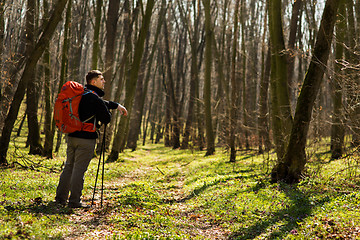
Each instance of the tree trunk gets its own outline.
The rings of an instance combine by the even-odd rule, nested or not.
[[[39,82],[36,77],[35,70],[33,70],[28,77],[27,93],[27,109],[26,109],[29,129],[28,134],[28,143],[30,147],[29,154],[37,155],[41,155],[43,149],[41,145],[40,132],[39,128],[39,124],[37,116],[38,114]],[[34,39],[35,31],[35,16],[36,0],[28,0],[26,15],[26,29],[27,35],[26,39],[27,47],[26,53],[29,57],[35,45]]]
[[[283,155],[284,155],[292,124],[292,119],[289,96],[287,78],[287,66],[286,57],[283,53],[285,50],[284,38],[282,25],[281,0],[270,0],[269,5],[269,26],[271,42],[272,59],[271,64],[271,93],[272,99],[271,103],[272,109],[273,129],[277,155],[278,159],[282,159]]]
[[[345,15],[346,17],[346,11],[344,1],[341,1],[339,8],[339,18],[336,24],[336,35],[335,60],[335,75],[332,82],[333,90],[332,98],[333,100],[333,113],[331,131],[331,147],[330,147],[332,155],[331,158],[333,159],[337,159],[341,157],[343,153],[344,138],[345,132],[343,124],[343,108],[342,85],[343,83],[341,73],[341,63],[343,59],[343,54],[344,50],[343,43],[345,38],[346,20]]]
[[[86,35],[86,26],[88,6],[88,0],[81,0],[81,3],[79,4],[77,9],[74,9],[73,13],[72,22],[78,22],[78,24],[72,24],[72,29],[70,30],[73,34],[71,39],[72,41],[72,45],[71,43],[72,49],[69,51],[73,53],[69,60],[70,64],[69,63],[70,68],[69,70],[71,78],[75,80],[80,82],[81,79],[83,79],[83,75],[80,75],[81,62],[84,39]]]
[[[295,106],[295,95],[296,97],[295,91],[296,87],[293,81],[295,59],[296,54],[295,51],[296,33],[298,32],[298,28],[299,16],[302,4],[302,0],[297,0],[293,2],[292,10],[292,14],[290,22],[290,32],[288,41],[287,52],[287,70],[288,82],[290,97],[291,106]]]
[[[351,68],[346,70],[347,81],[346,92],[348,96],[347,100],[347,104],[349,109],[348,115],[350,120],[350,126],[349,126],[352,137],[351,144],[354,147],[359,148],[360,144],[360,111],[359,96],[360,80],[358,70],[355,68]],[[351,64],[355,66],[359,64],[360,60],[357,54],[360,48],[359,45],[359,38],[360,28],[356,28],[355,24],[354,3],[352,0],[346,0],[347,6],[348,25],[347,44],[348,48],[345,49],[346,62],[353,63]],[[357,24],[360,19],[360,1],[357,1],[356,9],[357,17]]]
[[[155,71],[152,85],[151,102],[152,108],[150,112],[149,110],[148,116],[148,120],[150,123],[150,136],[149,141],[150,139],[151,143],[154,143],[155,123],[156,123],[155,117],[156,119],[157,112],[159,108],[157,99],[160,94],[159,95],[159,91],[155,91],[157,90],[157,76],[158,76]],[[154,101],[154,105],[153,103]]]
[[[241,7],[241,19],[240,17],[241,25],[241,33],[242,37],[241,41],[242,63],[241,61],[242,68],[241,72],[242,78],[242,104],[243,110],[242,108],[243,123],[244,127],[243,128],[245,143],[245,148],[248,150],[250,147],[249,139],[250,119],[251,118],[250,114],[250,106],[253,98],[254,96],[256,100],[256,93],[253,94],[249,91],[251,91],[251,81],[250,77],[247,77],[247,68],[248,63],[247,59],[245,37],[245,29],[246,27],[244,17],[245,14],[244,11],[245,8],[244,1],[242,0]]]
[[[259,91],[259,103],[258,126],[259,150],[260,154],[264,152],[263,145],[266,151],[269,151],[271,149],[271,145],[269,131],[269,115],[268,96],[270,75],[271,63],[271,53],[270,44],[267,44],[267,54],[266,51],[266,38],[267,26],[268,26],[267,22],[268,18],[265,16],[264,26],[264,30],[262,42],[262,56],[261,73]],[[268,11],[268,7],[266,7],[266,11]]]
[[[174,149],[175,149],[180,147],[180,135],[179,112],[179,108],[178,103],[176,98],[175,89],[172,70],[172,65],[170,53],[170,37],[168,33],[168,29],[166,21],[165,21],[163,25],[164,35],[165,47],[164,52],[165,50],[165,58],[167,74],[166,88],[170,103],[171,103],[171,107],[172,125],[171,144]]]
[[[100,40],[100,34],[101,16],[102,15],[101,12],[102,8],[103,0],[96,0],[96,9],[95,22],[93,40],[92,59],[92,66],[91,64],[92,69],[97,69],[98,67],[98,58],[99,52],[100,46],[99,48]]]
[[[204,113],[204,105],[200,100],[196,101],[196,111],[195,116],[197,124],[198,133],[197,134],[196,143],[199,148],[200,152],[204,149],[205,145],[204,128],[204,118],[205,120]],[[200,55],[199,63],[198,68],[200,72],[202,61],[204,57],[204,45],[206,44],[202,44],[201,46],[200,44],[200,51],[198,55]],[[200,99],[200,81],[197,81],[195,86],[196,92],[195,97],[196,95],[196,99]],[[203,43],[203,40],[199,41]]]
[[[161,51],[159,50],[158,49],[157,68],[159,73],[157,74],[156,75],[154,81],[155,79],[154,87],[154,89],[156,85],[156,89],[154,90],[154,94],[156,94],[154,102],[154,111],[152,112],[151,129],[150,139],[153,144],[154,140],[154,136],[156,132],[157,133],[158,126],[159,126],[161,122],[161,118],[162,114],[161,115],[163,103],[165,101],[162,101],[163,97],[162,90],[162,76],[161,72],[160,55]],[[157,143],[158,141],[154,142]],[[156,135],[155,138],[157,137]]]
[[[231,100],[230,119],[230,134],[229,138],[230,156],[230,162],[235,162],[236,158],[236,148],[235,141],[237,122],[238,100],[238,86],[236,72],[237,55],[238,37],[238,22],[239,6],[240,0],[236,0],[234,18],[234,23],[233,38],[232,47],[231,70]]]
[[[4,55],[3,54],[4,46],[4,39],[5,35],[4,31],[5,27],[4,14],[4,8],[5,0],[1,0],[0,3],[0,56]],[[0,101],[0,103],[2,99],[1,98],[2,97],[1,92],[1,88],[2,84],[0,84]],[[3,59],[0,58],[0,62],[2,65]]]
[[[45,121],[44,125],[45,139],[43,154],[46,158],[52,158],[54,133],[54,128],[52,122],[52,107],[51,105],[52,101],[52,86],[50,78],[51,78],[50,63],[50,55],[49,46],[47,46],[44,52],[43,58],[44,72],[44,83],[45,105]],[[44,24],[48,23],[49,8],[48,4],[45,0],[44,5]]]
[[[4,8],[5,0],[1,0],[0,3],[0,69],[3,73],[3,57],[1,56],[5,55],[3,53],[4,47],[5,31]],[[3,82],[1,82],[0,85],[0,104],[2,101],[3,94],[2,92],[3,86]],[[3,124],[0,124],[0,132],[1,130],[1,125]]]
[[[205,30],[206,34],[205,39],[205,64],[204,87],[204,94],[205,114],[206,138],[207,150],[205,156],[212,155],[214,154],[215,150],[214,136],[213,129],[212,121],[211,104],[211,88],[212,54],[212,37],[213,31],[211,27],[210,1],[211,0],[203,0],[204,9],[205,13]]]
[[[116,0],[110,0],[108,9],[106,25],[106,39],[105,62],[105,69],[103,74],[106,81],[104,90],[106,94],[103,98],[107,100],[112,100],[113,77],[114,62],[115,50],[115,45],[117,37],[116,32],[117,34],[117,29],[119,10],[120,1]]]
[[[271,145],[269,133],[269,122],[268,117],[269,113],[268,108],[269,110],[268,103],[268,95],[270,75],[271,63],[271,52],[270,45],[269,45],[266,59],[264,58],[264,64],[263,64],[265,68],[262,75],[260,83],[259,104],[258,130],[259,136],[259,153],[263,153],[263,149],[262,147],[264,144],[265,150],[265,151],[269,151],[271,149]]]
[[[315,46],[311,62],[308,69],[297,103],[293,126],[292,129],[288,146],[284,158],[280,159],[278,163],[272,170],[271,177],[273,182],[282,181],[289,183],[294,183],[299,181],[306,162],[306,156],[305,149],[308,131],[314,103],[322,81],[325,65],[326,67],[331,45],[333,32],[337,11],[340,1],[336,0],[327,0],[325,6]]]
[[[41,36],[31,54],[27,60],[26,65],[15,93],[14,99],[11,104],[9,112],[5,120],[5,123],[0,140],[0,164],[6,165],[7,163],[6,157],[11,135],[20,107],[22,100],[23,100],[30,74],[35,69],[37,62],[43,53],[51,38],[58,24],[61,19],[61,16],[67,2],[67,0],[59,0],[56,4],[53,12],[48,24],[47,24],[42,32]]]
[[[153,74],[148,71],[149,74],[148,77],[151,75],[152,75],[152,79],[154,79],[152,83],[152,92],[150,96],[150,100],[149,105],[147,112],[147,118],[145,124],[144,122],[143,132],[143,140],[142,145],[144,146],[146,142],[146,139],[148,131],[149,123],[152,116],[153,109],[155,106],[155,111],[157,108],[157,106],[152,103],[154,103],[155,87],[156,80],[155,79],[156,73],[156,69]],[[144,116],[144,121],[145,121],[146,112]]]
[[[146,95],[145,86],[146,85],[145,80],[145,71],[147,62],[151,66],[151,61],[148,62],[149,48],[149,43],[150,33],[149,31],[146,39],[144,55],[141,62],[139,75],[137,81],[135,93],[134,102],[132,109],[132,114],[130,119],[129,128],[129,132],[127,138],[127,147],[135,151],[137,146],[138,136],[140,132],[143,113],[144,104]]]
[[[52,127],[52,109],[51,102],[52,104],[51,91],[51,85],[50,74],[51,76],[50,67],[50,55],[49,48],[47,48],[44,53],[43,59],[44,69],[44,77],[45,81],[44,83],[45,105],[45,121],[44,125],[45,139],[43,155],[47,158],[52,158],[53,143],[54,135],[54,131]]]

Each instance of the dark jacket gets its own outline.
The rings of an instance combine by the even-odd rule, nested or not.
[[[108,109],[115,109],[118,107],[118,103],[110,101],[106,101],[100,98],[104,96],[104,91],[92,85],[85,85],[85,91],[91,91],[88,93],[83,95],[80,101],[79,106],[79,116],[81,121],[85,122],[96,123],[96,128],[100,127],[99,121],[103,124],[108,124],[111,119],[111,114]],[[96,132],[77,131],[68,135],[68,136],[89,139],[94,139],[98,138],[98,133]]]

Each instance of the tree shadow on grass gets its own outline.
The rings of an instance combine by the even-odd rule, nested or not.
[[[209,188],[225,182],[237,179],[250,179],[258,176],[254,174],[245,176],[239,175],[235,176],[218,178],[214,179],[211,181],[204,181],[202,185],[200,185],[197,187],[187,195],[181,198],[176,200],[174,199],[166,199],[165,202],[168,203],[175,203],[173,202],[181,203],[185,202],[200,195],[204,192]],[[248,171],[238,171],[241,172],[251,172],[250,170]]]
[[[227,239],[253,239],[262,234],[266,232],[269,227],[278,227],[278,229],[274,230],[268,237],[267,239],[282,239],[293,230],[295,234],[297,226],[298,228],[298,223],[303,221],[307,217],[311,214],[314,208],[321,206],[330,201],[331,198],[325,197],[315,203],[312,203],[308,196],[297,189],[298,188],[286,185],[280,185],[283,192],[290,198],[291,202],[290,206],[282,209],[275,212],[269,213],[269,216],[257,222],[251,226],[247,227],[243,227],[232,233]],[[285,224],[278,226],[278,222],[285,222]]]

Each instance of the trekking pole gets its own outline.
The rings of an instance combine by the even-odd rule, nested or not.
[[[101,148],[101,152],[103,156],[102,157],[103,162],[102,167],[102,178],[101,195],[101,209],[103,205],[103,198],[104,182],[104,173],[105,157],[105,146],[106,146],[105,142],[106,130],[106,125],[107,127],[106,123],[104,127],[103,139]]]
[[[99,160],[97,170],[95,182],[94,187],[92,199],[91,206],[92,207],[94,203],[94,199],[96,190],[98,175],[100,169],[101,159],[103,156],[103,161],[104,163],[105,151],[105,141],[106,125],[104,127],[104,132],[102,144],[101,146]],[[101,193],[101,208],[102,206],[102,192]],[[102,187],[102,191],[103,191],[103,185]],[[103,166],[104,168],[104,164],[103,162]],[[104,170],[103,168],[103,172],[104,174]],[[102,177],[103,179],[103,175],[102,173]],[[103,180],[102,181],[103,183]]]

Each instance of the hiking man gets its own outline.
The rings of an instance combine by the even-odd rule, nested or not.
[[[57,187],[55,200],[57,204],[66,205],[67,200],[69,200],[68,206],[72,208],[78,208],[89,207],[83,204],[80,199],[82,192],[84,180],[84,175],[93,156],[98,134],[95,129],[100,127],[99,122],[103,124],[108,124],[111,119],[111,114],[108,109],[117,109],[125,116],[127,116],[127,111],[125,107],[115,102],[103,100],[104,92],[105,80],[101,72],[97,70],[91,70],[86,76],[85,92],[82,96],[78,108],[79,117],[82,122],[93,123],[94,130],[90,131],[76,131],[67,135],[67,157],[64,168],[60,176],[58,187]]]

